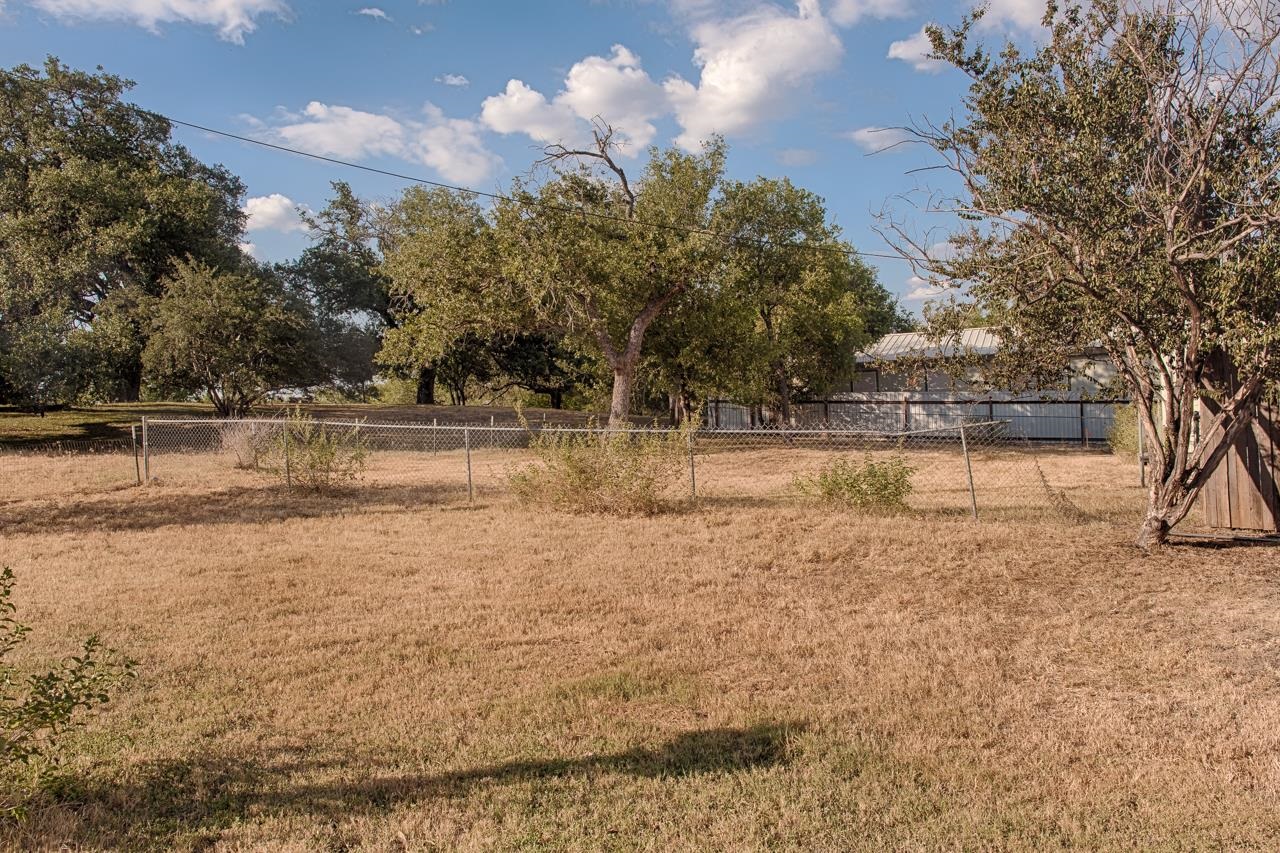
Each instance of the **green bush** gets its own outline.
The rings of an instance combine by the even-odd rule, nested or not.
[[[272,441],[258,464],[261,470],[290,485],[313,491],[320,491],[358,480],[363,473],[367,458],[367,448],[358,424],[348,427],[335,427],[321,423],[295,408],[272,433]]]
[[[657,514],[677,504],[676,496],[688,488],[687,472],[693,424],[680,429],[648,432],[596,430],[577,432],[554,430],[533,434],[529,446],[538,461],[507,472],[511,489],[522,502],[571,512],[628,516]]]
[[[1107,435],[1108,444],[1113,454],[1136,457],[1138,453],[1138,418],[1136,406],[1130,404],[1115,409],[1114,418]]]
[[[59,748],[62,734],[83,721],[83,713],[108,702],[111,690],[125,679],[133,676],[135,663],[102,646],[95,636],[85,641],[78,655],[69,657],[44,672],[25,675],[6,659],[24,642],[31,628],[16,621],[12,594],[15,576],[7,566],[0,573],[0,760],[3,764],[5,789],[0,799],[0,811],[12,816],[20,811],[27,797],[19,786],[33,778],[39,783],[49,779],[61,756]]]
[[[907,508],[906,498],[912,493],[911,477],[915,470],[899,453],[878,461],[868,453],[860,464],[844,458],[837,458],[811,477],[797,476],[794,484],[801,494],[821,502],[863,511],[899,511]]]

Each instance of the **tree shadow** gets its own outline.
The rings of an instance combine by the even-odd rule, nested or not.
[[[706,774],[735,773],[785,764],[790,760],[790,740],[807,727],[802,723],[766,723],[746,728],[719,728],[685,732],[655,747],[638,747],[611,754],[515,761],[432,774],[373,775],[354,779],[349,761],[304,761],[280,755],[236,756],[153,762],[128,769],[123,778],[72,782],[66,787],[60,807],[75,812],[76,838],[41,839],[62,844],[85,842],[115,847],[175,839],[179,834],[202,836],[215,842],[218,831],[249,818],[267,815],[305,815],[333,821],[359,814],[375,815],[412,802],[462,797],[480,787],[546,782],[597,774],[624,774],[641,778],[679,780]],[[340,781],[295,781],[298,777],[333,776]]]
[[[459,498],[459,488],[441,484],[425,484],[402,486],[362,484],[323,492],[287,491],[282,487],[230,487],[214,491],[182,492],[153,487],[111,493],[111,499],[77,500],[56,503],[38,502],[0,507],[0,535],[37,535],[97,531],[118,532],[151,530],[171,525],[241,524],[380,512],[387,507],[404,508],[442,503]]]
[[[1270,533],[1248,534],[1243,533],[1227,534],[1214,534],[1180,533],[1176,531],[1170,534],[1170,544],[1182,548],[1212,550],[1221,550],[1239,548],[1280,547],[1280,533]]]

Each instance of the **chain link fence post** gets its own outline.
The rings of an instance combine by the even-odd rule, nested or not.
[[[131,440],[135,470],[136,484],[142,486],[142,477],[139,448],[137,429],[137,425],[131,425]]]
[[[696,464],[695,461],[695,432],[691,429],[688,435],[689,471],[690,479],[691,499],[696,500],[697,496]]]
[[[474,499],[470,433],[469,428],[464,427],[463,431],[464,437],[464,443],[467,477],[467,483],[468,503],[473,503]]]
[[[969,453],[966,429],[965,425],[962,423],[959,428],[961,440],[962,450],[965,462],[971,506],[972,517],[976,520],[978,517],[975,488],[970,454]]]
[[[141,420],[142,444],[143,470],[143,483],[149,483],[151,479],[150,468],[150,458],[149,435],[148,420],[147,416],[143,416]]]
[[[291,467],[291,457],[290,424],[286,421],[283,425],[283,435],[284,465],[287,491],[291,492],[292,488]]]

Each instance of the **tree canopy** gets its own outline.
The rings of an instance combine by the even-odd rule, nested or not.
[[[1280,374],[1280,287],[1275,276],[1280,218],[1280,126],[1278,122],[1280,10],[1266,2],[1234,3],[1204,0],[1142,6],[1099,0],[1087,6],[1049,7],[1050,41],[1028,55],[1009,44],[994,54],[971,39],[978,12],[950,31],[931,30],[934,52],[970,76],[970,89],[960,119],[919,130],[964,185],[952,208],[970,224],[952,237],[956,258],[931,261],[900,225],[890,228],[898,245],[938,282],[964,282],[980,308],[996,321],[1006,345],[1002,356],[1028,372],[1051,372],[1067,352],[1095,343],[1109,352],[1137,406],[1155,473],[1139,543],[1158,546],[1186,513],[1232,442],[1251,424],[1259,399]]]
[[[177,258],[190,256],[225,267],[239,261],[237,243],[245,223],[238,203],[244,191],[239,179],[221,167],[206,166],[170,139],[170,124],[159,116],[136,109],[122,99],[132,84],[108,74],[75,72],[50,57],[42,71],[23,65],[0,77],[0,371],[12,397],[28,398],[54,383],[66,386],[90,379],[109,386],[99,391],[136,400],[140,387],[145,329],[135,310],[144,297],[158,295]],[[57,372],[58,364],[74,364],[81,377]],[[32,368],[33,362],[54,367],[47,376]],[[73,344],[78,346],[75,360],[65,357]]]

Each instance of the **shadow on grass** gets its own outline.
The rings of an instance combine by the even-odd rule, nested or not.
[[[331,825],[352,816],[381,814],[401,805],[434,799],[463,797],[479,787],[554,783],[558,780],[601,774],[623,774],[641,778],[678,780],[701,775],[741,772],[785,764],[790,759],[789,740],[806,727],[800,723],[773,723],[744,728],[716,728],[683,733],[655,747],[639,747],[612,754],[516,761],[433,774],[356,776],[344,763],[266,757],[230,756],[218,759],[202,756],[183,761],[152,762],[129,769],[123,778],[70,782],[53,810],[63,813],[49,824],[72,836],[53,838],[36,823],[28,827],[30,843],[122,847],[181,841],[199,847],[215,843],[221,830],[250,819],[272,816],[313,817]]]
[[[78,533],[92,530],[113,532],[150,530],[172,525],[243,524],[379,512],[388,505],[400,510],[464,499],[466,489],[444,484],[393,486],[364,484],[323,492],[289,491],[277,486],[249,487],[237,486],[214,491],[178,492],[159,486],[113,492],[108,500],[75,500],[54,504],[38,503],[0,508],[0,531],[6,535]]]

